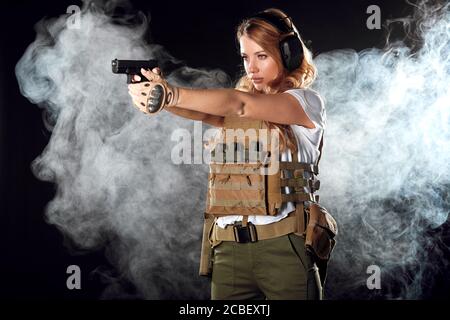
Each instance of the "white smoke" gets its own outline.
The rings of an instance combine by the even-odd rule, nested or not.
[[[55,225],[80,247],[89,249],[107,247],[108,257],[123,277],[132,281],[138,290],[137,297],[154,298],[209,298],[208,281],[197,276],[204,205],[206,166],[176,166],[171,163],[171,134],[177,127],[192,130],[194,122],[170,115],[165,112],[153,117],[146,116],[134,108],[130,99],[125,75],[112,74],[111,62],[114,58],[144,60],[156,58],[161,64],[168,61],[178,62],[157,45],[145,43],[144,38],[148,22],[144,14],[138,14],[132,24],[123,17],[106,15],[105,8],[117,6],[116,2],[108,2],[102,7],[86,0],[80,14],[79,29],[67,28],[67,16],[41,21],[36,25],[37,39],[30,45],[16,67],[16,73],[22,94],[46,110],[46,121],[53,130],[50,142],[44,151],[32,164],[33,171],[39,179],[54,182],[57,188],[56,196],[48,205],[46,212],[48,222]],[[200,87],[227,86],[229,82],[226,74],[218,70],[206,71],[183,67],[172,73],[171,81],[186,86]],[[105,276],[105,281],[111,281],[111,286],[105,293],[105,297],[126,296],[124,289],[117,285],[118,280]],[[186,78],[195,78],[194,82],[184,83]]]
[[[448,192],[449,188],[450,140],[449,130],[450,98],[450,23],[449,4],[439,5],[423,2],[418,4],[414,16],[388,22],[388,28],[400,23],[405,26],[416,24],[416,32],[406,27],[408,40],[415,37],[420,46],[414,51],[401,41],[391,39],[384,50],[374,48],[356,52],[349,49],[332,51],[320,55],[315,59],[320,75],[315,87],[325,97],[329,119],[320,174],[323,188],[321,193],[324,204],[336,215],[341,231],[327,286],[332,296],[365,298],[377,296],[388,298],[418,298],[426,295],[433,284],[435,273],[449,265],[445,260],[437,261],[448,248],[440,246],[438,235],[433,238],[426,233],[447,221],[449,211]],[[370,292],[366,287],[367,269],[371,264],[381,267],[381,291]]]
[[[66,28],[67,15],[37,24],[37,37],[17,65],[16,74],[23,95],[46,110],[46,120],[53,131],[49,145],[31,166],[38,179],[54,182],[57,188],[56,197],[47,205],[47,219],[81,247],[89,249],[106,247],[109,259],[119,270],[120,276],[132,281],[138,290],[137,297],[152,298],[209,298],[208,282],[197,275],[207,167],[203,165],[173,165],[170,159],[171,134],[177,127],[192,130],[193,123],[163,112],[155,117],[145,116],[132,107],[124,77],[111,74],[111,59],[151,59],[178,62],[157,45],[143,41],[148,22],[142,14],[111,17],[109,10],[119,4],[114,0],[99,6],[85,0],[81,13],[80,29]],[[320,74],[315,86],[325,99],[328,116],[328,129],[325,135],[324,154],[321,161],[322,201],[337,218],[340,228],[338,243],[330,268],[327,293],[328,298],[417,298],[426,295],[426,287],[431,285],[436,271],[444,262],[433,267],[432,254],[439,255],[444,249],[435,246],[427,232],[445,222],[448,216],[449,156],[449,53],[450,25],[448,4],[437,9],[426,4],[418,7],[416,15],[400,21],[420,20],[422,45],[414,52],[401,41],[391,42],[386,49],[368,49],[358,53],[349,49],[324,53],[315,58]],[[230,86],[224,72],[183,68],[172,74],[169,80],[182,85],[196,87]],[[377,264],[382,272],[381,291],[371,291],[365,286],[367,266]],[[108,280],[111,285],[104,296],[127,295],[115,277]],[[130,23],[130,16],[138,19]]]

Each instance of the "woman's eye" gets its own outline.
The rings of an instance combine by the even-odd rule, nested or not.
[[[242,56],[243,61],[244,60],[247,60],[247,57],[246,56]]]
[[[267,58],[267,55],[258,55],[259,60],[260,59],[264,59]]]

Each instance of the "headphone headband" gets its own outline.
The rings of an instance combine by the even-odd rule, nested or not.
[[[251,17],[249,18],[255,18],[263,20],[267,22],[275,27],[283,34],[287,34],[293,32],[298,36],[298,35],[293,25],[291,18],[287,16],[283,18],[281,17],[277,17],[272,14],[268,12],[263,11],[263,12],[258,13]],[[288,23],[285,23],[287,19]]]

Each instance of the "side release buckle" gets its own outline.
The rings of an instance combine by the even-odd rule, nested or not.
[[[246,243],[253,242],[251,243],[258,241],[256,229],[255,225],[250,222],[246,226],[242,226],[242,224],[241,223],[233,225],[234,237],[236,242],[241,243]]]

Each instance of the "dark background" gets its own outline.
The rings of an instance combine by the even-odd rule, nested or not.
[[[35,178],[30,169],[31,162],[43,151],[51,135],[45,128],[40,109],[21,96],[14,72],[15,65],[35,37],[34,24],[45,17],[55,17],[65,13],[68,6],[74,4],[81,6],[81,2],[73,0],[55,2],[13,1],[0,3],[0,224],[0,297],[19,298],[35,298],[98,299],[104,287],[101,279],[92,272],[98,268],[113,269],[106,260],[102,251],[72,255],[65,245],[65,239],[55,227],[46,223],[44,214],[45,206],[53,197],[54,187]],[[185,61],[187,65],[194,67],[221,68],[234,78],[238,72],[240,62],[234,40],[234,29],[241,18],[268,7],[277,7],[287,11],[293,18],[302,36],[307,40],[312,40],[312,49],[315,54],[341,48],[352,48],[359,50],[369,47],[383,47],[385,33],[381,30],[368,30],[366,26],[366,10],[369,5],[376,4],[381,8],[382,20],[407,15],[412,9],[402,0],[344,0],[331,2],[323,1],[181,1],[144,1],[131,1],[135,8],[151,14],[151,37],[153,41],[162,45],[174,56]],[[72,264],[79,265],[83,273],[81,290],[67,290],[66,285],[66,268]],[[448,297],[447,286],[435,287],[433,298]]]

